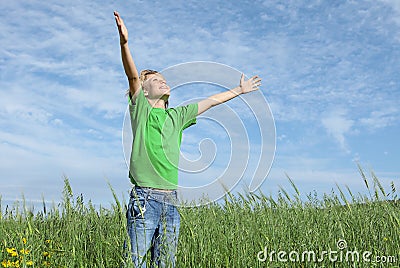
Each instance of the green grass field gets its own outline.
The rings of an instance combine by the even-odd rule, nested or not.
[[[332,192],[318,199],[310,193],[305,200],[300,198],[297,188],[289,178],[295,194],[289,195],[285,189],[281,189],[276,198],[266,196],[261,193],[234,196],[229,194],[223,202],[209,204],[201,207],[181,208],[181,229],[177,259],[178,267],[400,267],[400,207],[396,188],[392,182],[387,193],[373,173],[371,187],[361,169],[359,169],[370,194],[364,195],[351,193],[349,189],[343,190],[338,187]],[[22,204],[11,208],[0,208],[0,257],[0,267],[120,267],[124,262],[126,267],[131,267],[123,247],[124,241],[128,239],[126,232],[125,207],[116,197],[114,193],[115,201],[111,208],[96,208],[89,202],[84,204],[82,196],[75,197],[66,178],[63,194],[63,202],[50,208],[44,205],[41,211],[32,212]]]

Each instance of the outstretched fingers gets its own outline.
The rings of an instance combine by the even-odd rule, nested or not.
[[[257,76],[259,75],[256,75],[252,77],[248,80],[250,80],[252,84],[252,88],[254,89],[258,89],[261,85],[261,81],[262,79]]]
[[[245,77],[243,73],[242,73],[240,82],[240,86],[242,89],[242,93],[247,93],[253,91],[258,90],[261,85],[261,81],[262,79],[257,76],[259,75],[256,75],[252,77],[247,80],[245,80]]]
[[[118,27],[120,30],[123,26],[124,28],[124,22],[120,15],[117,11],[114,11],[115,20]]]
[[[121,24],[122,19],[121,18],[118,12],[116,11],[114,11],[115,20],[118,26],[122,25]]]

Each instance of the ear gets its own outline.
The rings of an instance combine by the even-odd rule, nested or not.
[[[148,93],[149,94],[147,89],[146,89],[143,87],[142,89],[145,97],[148,97]]]
[[[145,96],[147,97],[148,95],[148,91],[146,87],[145,88],[145,84],[143,80],[141,83],[141,85],[142,89]]]

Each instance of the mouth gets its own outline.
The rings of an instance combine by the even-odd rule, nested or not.
[[[161,86],[159,89],[163,91],[168,91],[169,93],[169,89],[170,90],[168,86]]]

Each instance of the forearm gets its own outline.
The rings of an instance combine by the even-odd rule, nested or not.
[[[121,44],[121,54],[124,70],[129,81],[130,80],[138,80],[139,78],[138,72],[134,62],[127,42],[123,43],[125,44]]]
[[[221,93],[218,93],[207,98],[199,102],[198,103],[198,114],[200,114],[213,107],[220,104],[228,101],[236,97],[241,94],[242,94],[242,90],[240,86]]]
[[[209,97],[208,100],[210,100],[212,104],[211,106],[215,106],[230,100],[236,97],[241,94],[241,89],[240,87],[236,87],[234,88],[224,92],[218,93]]]

